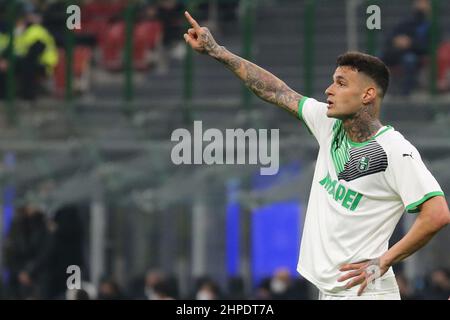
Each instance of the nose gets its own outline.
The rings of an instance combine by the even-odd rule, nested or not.
[[[327,96],[332,95],[333,95],[332,89],[333,85],[332,83],[325,91],[325,93]]]

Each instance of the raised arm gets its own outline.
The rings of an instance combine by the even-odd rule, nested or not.
[[[184,35],[185,41],[196,51],[203,54],[207,54],[223,64],[234,73],[237,77],[241,79],[248,88],[263,100],[284,108],[295,116],[297,116],[298,101],[301,100],[302,96],[290,88],[281,80],[269,72],[254,64],[232,53],[222,46],[218,45],[208,29],[200,26],[186,11],[185,15],[192,27]]]

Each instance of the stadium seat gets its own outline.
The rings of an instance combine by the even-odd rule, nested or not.
[[[98,43],[100,43],[104,38],[105,33],[108,31],[108,27],[111,21],[116,18],[120,16],[126,5],[126,1],[121,1],[109,2],[93,2],[83,5],[81,10],[83,13],[81,17],[82,18],[81,29],[76,31],[77,33],[82,34],[87,34],[92,35],[96,37]]]
[[[119,22],[111,25],[109,27],[100,43],[101,61],[101,65],[108,70],[113,71],[117,71],[121,69],[123,64],[122,59],[122,55],[125,42],[125,26],[124,22]]]
[[[102,36],[104,35],[108,28],[108,22],[104,19],[96,19],[92,20],[89,20],[81,24],[81,29],[77,30],[75,30],[75,33],[79,34],[83,34],[90,35],[94,36],[98,44],[99,43],[100,44],[103,38]]]
[[[450,88],[449,77],[450,79],[450,42],[445,42],[439,47],[438,52],[438,84],[439,90],[444,91],[449,90]]]
[[[135,27],[134,31],[133,44],[133,67],[138,70],[142,71],[147,69],[149,65],[149,56],[161,38],[162,32],[162,25],[158,22],[149,21],[138,23]]]
[[[74,49],[73,64],[73,72],[75,81],[74,84],[74,88],[80,90],[87,89],[86,83],[89,69],[91,61],[92,61],[93,53],[91,48],[83,46],[78,46]],[[60,98],[64,96],[65,91],[66,79],[66,53],[64,49],[59,49],[59,60],[54,72],[54,83],[55,95]]]

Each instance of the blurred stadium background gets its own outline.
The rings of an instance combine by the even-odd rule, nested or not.
[[[84,291],[76,291],[76,298],[117,298],[140,299],[155,298],[316,299],[316,292],[295,271],[303,221],[318,147],[301,123],[286,113],[253,97],[229,71],[213,60],[189,51],[181,38],[186,26],[182,13],[186,7],[200,23],[209,27],[220,44],[276,74],[295,90],[323,101],[338,55],[351,49],[382,55],[385,44],[397,24],[411,15],[412,1],[312,0],[110,1],[9,1],[0,1],[0,34],[10,35],[17,19],[24,13],[45,27],[53,35],[59,60],[39,83],[30,78],[26,86],[13,64],[18,61],[12,41],[6,41],[0,51],[4,63],[0,121],[1,179],[1,290],[3,298],[74,298],[74,294],[66,291],[67,265],[80,265]],[[450,194],[450,95],[445,85],[450,57],[445,49],[450,39],[450,1],[432,0],[427,51],[422,57],[415,88],[406,94],[399,89],[403,74],[401,68],[393,68],[393,81],[383,106],[383,123],[392,125],[417,147],[446,194]],[[280,128],[280,172],[275,176],[260,176],[258,165],[202,165],[174,166],[170,158],[172,131],[180,127],[191,130],[194,120],[203,120],[203,128]],[[448,227],[418,253],[396,267],[403,298],[442,299],[450,297],[450,232]],[[69,31],[65,26],[67,16],[66,7],[77,3],[81,8],[81,30]],[[381,7],[381,30],[368,30],[366,9],[372,3]],[[393,241],[400,239],[414,220],[414,215],[405,214],[393,236]],[[36,85],[39,91],[24,99],[22,91]]]

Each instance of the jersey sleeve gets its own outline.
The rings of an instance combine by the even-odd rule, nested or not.
[[[328,118],[326,114],[327,112],[327,104],[319,102],[312,98],[304,97],[299,101],[298,108],[298,118],[304,122],[309,132],[310,132],[320,143],[325,133],[331,130],[332,123],[334,123],[334,119]]]
[[[423,162],[418,150],[408,142],[397,146],[390,152],[388,168],[386,172],[388,181],[391,186],[399,195],[405,207],[405,211],[409,213],[415,213],[419,212],[419,206],[429,199],[435,196],[445,196],[439,184]]]

